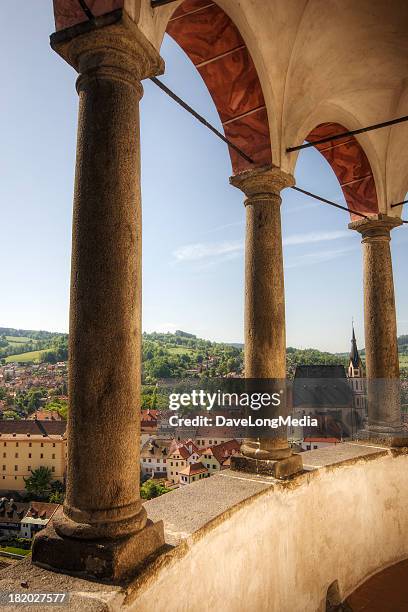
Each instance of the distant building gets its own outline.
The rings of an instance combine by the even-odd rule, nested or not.
[[[310,436],[336,438],[340,439],[352,436],[353,424],[353,397],[343,365],[300,365],[296,368],[293,386],[293,411],[296,419],[305,415],[317,419],[319,427],[301,427],[297,429],[293,428],[290,436],[295,440],[303,439]]]
[[[31,539],[35,534],[46,526],[51,518],[60,507],[58,504],[39,502],[19,502],[3,497],[0,500],[0,536],[22,537]]]
[[[30,476],[32,471],[42,466],[50,468],[54,480],[64,481],[66,468],[66,421],[43,421],[26,419],[28,420],[10,420],[0,421],[0,492],[19,491],[25,491],[25,483],[24,479]]]
[[[173,484],[178,484],[180,481],[180,473],[190,465],[200,461],[200,455],[196,446],[192,440],[182,443],[174,442],[174,446],[169,455],[167,463],[167,480]]]
[[[236,440],[230,440],[220,444],[200,450],[200,460],[207,469],[210,475],[225,468],[230,467],[230,456],[240,453],[240,443]]]
[[[360,357],[355,336],[354,325],[352,331],[351,349],[349,359],[349,364],[347,372],[353,393],[353,406],[357,413],[357,414],[363,414],[367,407],[367,391],[365,374],[363,364]]]
[[[29,416],[28,417],[29,420],[38,420],[43,421],[47,420],[58,421],[62,421],[64,420],[62,416],[55,410],[43,410],[39,409],[41,410],[36,410],[34,413]]]
[[[21,537],[29,538],[31,539],[37,532],[46,527],[49,521],[62,506],[52,503],[38,502],[30,502],[28,508],[21,521]]]
[[[197,462],[186,465],[188,466],[179,472],[179,481],[180,485],[185,485],[200,480],[209,476],[208,469],[201,462]]]
[[[141,472],[142,476],[160,476],[167,477],[167,460],[172,443],[172,439],[154,438],[150,437],[144,444],[142,447],[140,456]]]

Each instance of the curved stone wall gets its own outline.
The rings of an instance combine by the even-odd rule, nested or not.
[[[330,459],[327,465],[315,468],[325,460],[321,450],[303,454],[304,460],[313,470],[290,482],[273,484],[234,505],[202,526],[169,552],[162,556],[134,583],[127,600],[130,609],[140,612],[149,611],[186,610],[236,612],[311,612],[325,610],[327,589],[337,579],[342,600],[372,574],[408,556],[408,456],[403,452],[365,447],[369,453],[348,458],[344,448],[352,445],[325,453]],[[202,482],[190,486],[189,508],[179,508],[182,514],[190,513],[195,519],[205,501],[201,496]],[[248,480],[230,472],[208,480],[231,478],[238,491]],[[157,500],[147,503],[148,511],[153,513]],[[169,496],[167,502],[183,501]]]

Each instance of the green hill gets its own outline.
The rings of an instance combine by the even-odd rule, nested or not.
[[[233,372],[240,374],[243,368],[243,343],[219,343],[205,340],[185,331],[178,330],[174,333],[144,333],[142,340],[143,377],[145,381],[151,382],[161,378],[176,378],[190,376],[221,376]],[[6,363],[15,362],[35,362],[44,361],[53,362],[66,360],[68,356],[68,335],[55,332],[4,328],[0,329],[0,359]],[[312,348],[300,350],[289,346],[287,352],[287,374],[293,376],[297,364],[309,364],[348,365],[348,353],[331,353]],[[398,337],[400,364],[404,378],[408,378],[408,335]],[[360,353],[364,362],[365,352],[363,348]]]

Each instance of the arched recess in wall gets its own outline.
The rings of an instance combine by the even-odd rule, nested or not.
[[[354,210],[362,214],[374,214],[379,212],[379,206],[374,177],[368,158],[361,145],[354,136],[346,136],[346,137],[315,145],[316,149],[325,157],[336,175],[340,184],[349,209]],[[337,123],[332,122],[319,125],[310,132],[306,139],[310,142],[347,132],[347,128]],[[360,218],[351,213],[352,220]]]
[[[266,105],[258,75],[252,58],[239,31],[227,14],[212,0],[185,0],[173,13],[167,25],[167,33],[175,40],[188,56],[198,70],[210,93],[220,116],[226,137],[249,156],[253,160],[253,164],[238,154],[233,148],[229,147],[233,173],[272,163],[270,135]]]

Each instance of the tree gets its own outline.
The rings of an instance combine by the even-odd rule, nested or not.
[[[157,497],[170,491],[170,490],[163,485],[152,480],[147,480],[140,488],[140,494],[143,499],[151,499]]]
[[[49,502],[52,503],[58,504],[62,504],[64,503],[65,495],[63,492],[56,492],[58,491],[51,493],[49,497]]]
[[[51,400],[53,401],[47,403],[44,407],[45,410],[50,411],[55,411],[65,420],[67,420],[68,410],[68,405],[66,401],[58,399]]]
[[[19,420],[21,419],[20,415],[16,412],[12,410],[7,410],[2,412],[3,419],[10,420]]]
[[[46,495],[49,491],[51,487],[52,476],[52,472],[50,468],[43,466],[41,466],[35,470],[31,470],[31,474],[28,478],[24,478],[26,491],[33,494],[40,496]]]

